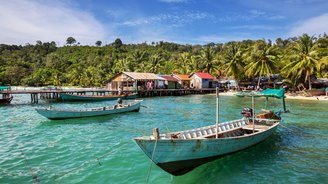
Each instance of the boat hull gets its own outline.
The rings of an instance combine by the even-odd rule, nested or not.
[[[7,98],[1,99],[0,100],[0,104],[10,104],[13,98],[12,96]]]
[[[104,101],[117,100],[118,98],[127,99],[133,99],[138,97],[139,96],[135,93],[130,95],[112,96],[114,95],[101,96],[85,95],[73,95],[62,93],[61,92],[60,96],[63,100],[68,101]]]
[[[69,111],[61,110],[41,109],[36,109],[37,112],[43,116],[49,119],[55,119],[53,120],[60,119],[78,118],[87,117],[98,116],[102,116],[114,114],[137,111],[137,113],[140,109],[141,100],[140,102],[132,103],[131,105],[120,108],[105,107],[87,110],[79,111]]]
[[[174,139],[168,140],[153,140],[135,139],[136,142],[144,152],[149,158],[153,158],[153,162],[167,172],[173,175],[182,175],[188,172],[201,165],[214,160],[223,156],[229,154],[248,148],[264,140],[272,134],[276,130],[278,123],[269,129],[265,131],[255,133],[251,135],[246,135],[234,137],[214,139],[197,139],[175,140]],[[156,143],[155,151],[153,154],[154,147]]]

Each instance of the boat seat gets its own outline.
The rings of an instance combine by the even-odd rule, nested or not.
[[[232,131],[237,130],[242,128],[240,127],[234,127],[236,128],[232,128],[227,130],[221,131],[219,130],[218,136],[219,135]],[[211,137],[216,135],[216,130],[214,133],[205,135],[203,136],[197,137],[197,139],[200,138],[206,138]]]
[[[181,133],[179,136],[180,139],[204,139],[210,137],[212,137],[216,135],[216,125],[210,125],[212,126],[201,127],[203,128],[192,129],[188,131],[181,132]],[[236,130],[241,129],[242,126],[246,125],[246,120],[239,120],[237,121],[232,121],[224,123],[219,124],[218,129],[219,133],[218,135],[228,132]],[[235,133],[231,135],[237,136],[239,133]]]
[[[270,126],[260,125],[255,125],[254,130],[257,131],[263,131],[268,129],[269,127]],[[248,130],[253,130],[253,125],[247,125],[243,127],[243,129]]]

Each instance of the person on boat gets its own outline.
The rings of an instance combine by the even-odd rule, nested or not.
[[[117,107],[123,107],[123,102],[121,98],[118,98],[117,103]]]

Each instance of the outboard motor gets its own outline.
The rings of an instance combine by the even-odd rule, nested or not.
[[[252,117],[253,113],[253,109],[251,108],[243,108],[243,109],[241,113],[244,117],[248,118]]]

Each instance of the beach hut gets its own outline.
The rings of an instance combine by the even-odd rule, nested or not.
[[[166,79],[162,78],[159,74],[158,76],[157,74],[158,80],[156,87],[158,89],[164,89],[165,87],[165,83]]]
[[[190,87],[193,88],[199,89],[206,88],[214,88],[215,86],[214,82],[213,81],[215,78],[211,75],[207,73],[199,72],[195,72],[190,75],[189,76],[190,80],[191,79],[190,83]]]
[[[125,90],[136,90],[136,86],[139,90],[153,89],[157,87],[159,79],[158,76],[153,73],[148,73],[128,72],[122,72],[118,74],[117,74],[110,79],[106,87],[110,90],[120,90],[118,89]]]
[[[167,89],[177,89],[178,87],[178,79],[170,75],[161,75],[160,77],[165,79],[165,85]]]
[[[178,78],[178,88],[182,88],[185,89],[190,87],[190,83],[191,79],[190,79],[188,74],[174,74],[170,75],[176,78],[177,80]]]

